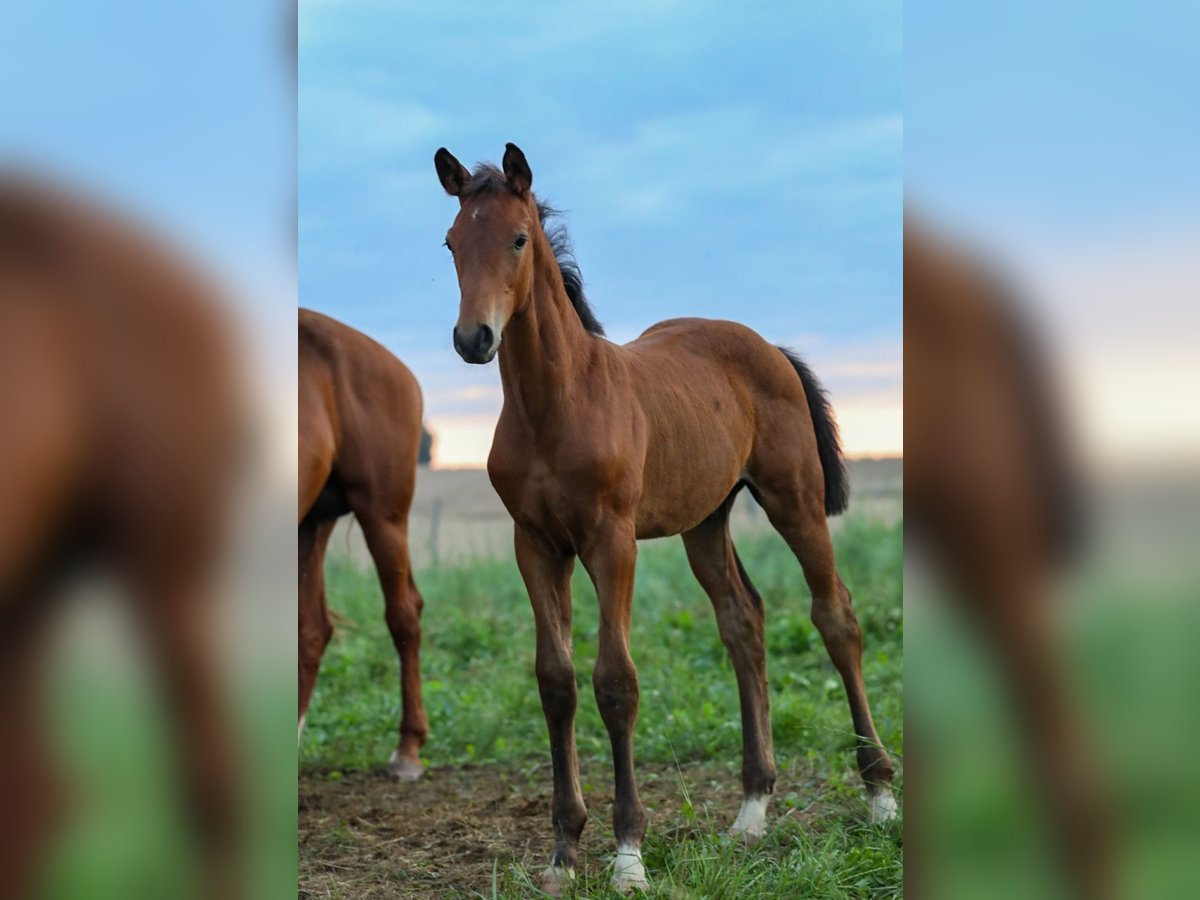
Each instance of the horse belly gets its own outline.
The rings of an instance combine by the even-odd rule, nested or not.
[[[643,487],[637,515],[637,535],[639,539],[669,536],[687,531],[699,524],[721,505],[740,479],[748,450],[742,450],[730,437],[711,433],[692,442],[687,450],[668,454],[649,451],[643,481]]]

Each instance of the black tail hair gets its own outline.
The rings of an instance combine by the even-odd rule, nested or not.
[[[849,484],[838,429],[827,393],[815,375],[796,353],[784,347],[778,347],[793,366],[802,383],[810,410],[825,482],[825,511],[827,516],[837,515],[846,509],[849,499]]]

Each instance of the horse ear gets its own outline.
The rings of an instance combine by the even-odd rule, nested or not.
[[[449,195],[457,197],[461,195],[466,186],[470,176],[469,172],[446,148],[442,147],[437,150],[434,157],[435,165],[441,184]]]
[[[504,173],[511,187],[519,194],[523,194],[530,189],[532,182],[532,174],[524,154],[514,143],[507,143],[503,161],[503,167]]]

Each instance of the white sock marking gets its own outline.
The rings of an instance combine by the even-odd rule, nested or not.
[[[306,715],[300,717],[298,728],[298,744],[299,744],[305,725],[306,719]]]
[[[649,885],[646,877],[641,855],[640,849],[630,844],[623,844],[618,846],[614,867],[613,884],[616,889],[623,892],[627,892],[635,888],[648,889]]]
[[[870,820],[872,824],[879,824],[895,819],[898,814],[898,805],[890,789],[885,788],[869,795]]]
[[[766,812],[769,799],[767,795],[759,795],[745,798],[736,820],[730,829],[730,833],[736,836],[744,836],[755,840],[761,837],[765,833],[766,817]]]

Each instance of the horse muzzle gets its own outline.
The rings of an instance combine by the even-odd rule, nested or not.
[[[456,326],[453,330],[453,344],[456,351],[465,362],[473,364],[485,364],[489,362],[495,357],[500,342],[499,337],[488,324],[481,324],[468,328],[461,328]]]

